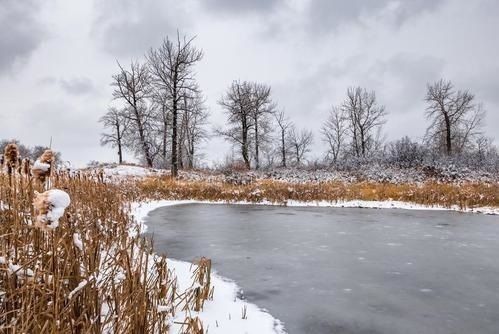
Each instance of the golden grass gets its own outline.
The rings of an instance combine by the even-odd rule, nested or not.
[[[451,207],[456,205],[461,208],[487,207],[499,207],[499,184],[477,183],[466,183],[458,184],[429,182],[418,184],[402,184],[363,182],[357,183],[330,182],[314,183],[290,183],[278,181],[266,180],[255,181],[245,185],[237,185],[221,182],[188,181],[176,180],[166,177],[160,178],[150,178],[138,183],[137,188],[141,196],[157,199],[189,199],[213,201],[241,201],[258,202],[267,201],[284,204],[289,200],[304,201],[328,201],[333,202],[353,200],[379,201],[392,200],[408,202],[431,206]]]
[[[197,317],[191,317],[190,308],[199,310],[208,296],[205,291],[209,288],[209,268],[205,263],[196,269],[199,289],[191,289],[181,295],[177,289],[176,279],[169,270],[165,258],[153,254],[151,242],[138,236],[130,237],[129,230],[134,223],[130,216],[129,201],[133,199],[132,192],[122,192],[123,185],[104,184],[101,177],[81,174],[54,173],[47,182],[52,187],[65,190],[71,196],[71,203],[57,228],[53,230],[39,229],[34,223],[34,190],[45,190],[30,174],[15,173],[10,169],[11,173],[0,173],[0,304],[0,333],[100,333],[108,331],[115,333],[167,333],[170,325],[169,320],[175,313],[181,301],[190,300],[183,308],[186,314],[186,324],[183,329],[183,333],[202,333],[202,326]],[[82,245],[74,241],[81,239]],[[159,305],[163,311],[158,312]]]

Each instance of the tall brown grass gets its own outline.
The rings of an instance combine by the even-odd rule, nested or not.
[[[491,183],[464,183],[460,184],[428,182],[419,184],[403,184],[364,182],[355,183],[333,182],[309,183],[292,183],[268,180],[259,180],[243,185],[238,185],[221,182],[189,181],[176,180],[166,177],[161,178],[150,178],[138,183],[137,192],[146,197],[157,199],[191,199],[213,201],[242,201],[257,202],[268,201],[284,205],[288,200],[305,201],[325,201],[334,202],[354,200],[379,201],[392,200],[408,202],[430,206],[439,206],[448,207],[457,206],[462,209],[486,206],[499,207],[499,184]]]
[[[191,315],[190,309],[200,309],[206,297],[206,266],[199,265],[197,277],[201,283],[195,296],[191,296],[192,292],[179,293],[176,280],[169,269],[165,258],[152,253],[151,241],[128,233],[134,224],[130,215],[130,201],[138,197],[130,191],[122,191],[123,185],[105,184],[100,177],[81,173],[71,174],[59,172],[52,172],[49,183],[52,187],[65,190],[71,196],[71,203],[57,228],[52,230],[40,229],[34,223],[34,192],[37,187],[35,179],[30,173],[0,173],[0,333],[168,333],[171,319],[184,299],[190,301],[183,306],[186,316],[184,333],[203,333],[202,325],[196,316]]]

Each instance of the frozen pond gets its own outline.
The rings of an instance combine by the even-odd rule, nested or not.
[[[288,333],[357,333],[361,334],[480,333],[499,334],[499,217],[440,211],[428,211],[316,208],[298,208],[262,206],[188,204],[157,209],[150,214],[146,222],[154,236],[156,251],[177,259],[189,261],[202,255],[212,258],[214,267],[221,275],[236,281],[249,301],[269,310],[272,315],[283,321]]]

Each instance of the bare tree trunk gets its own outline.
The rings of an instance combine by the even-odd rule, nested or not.
[[[166,165],[164,166],[166,169],[167,155],[167,124],[168,126],[166,118],[163,123],[163,127],[162,146],[162,151],[163,163]]]
[[[247,123],[246,119],[243,119],[242,124],[243,124],[242,135],[242,154],[245,165],[247,169],[250,169],[250,165],[248,147],[248,134]]]
[[[184,167],[183,162],[184,154],[183,147],[185,140],[185,119],[186,111],[184,111],[184,115],[183,115],[180,129],[178,147],[178,161],[179,169],[183,169]]]
[[[172,144],[171,153],[172,151],[171,158],[171,177],[178,177],[177,147],[177,118],[178,108],[177,93],[178,95],[177,86],[177,79],[175,73],[173,80],[173,91],[172,97],[173,101],[172,116],[173,116],[172,123]]]
[[[444,116],[446,129],[446,151],[448,156],[450,156],[452,153],[452,144],[451,127],[450,120],[447,114],[445,112]]]
[[[285,129],[281,129],[281,145],[282,163],[282,167],[286,167],[286,151],[285,134]]]
[[[117,135],[118,157],[119,155],[119,164],[122,164],[123,162],[122,149],[122,135],[119,123],[116,124]]]
[[[188,158],[188,167],[189,169],[193,169],[194,167],[194,159],[195,147],[192,141],[191,143]]]
[[[135,107],[134,112],[136,117],[137,127],[139,134],[139,138],[142,146],[146,161],[147,167],[151,168],[152,166],[153,168],[153,161],[150,153],[149,146],[145,137],[145,135],[144,126],[142,122],[139,114]]]
[[[258,127],[258,117],[255,116],[254,118],[255,134],[255,169],[257,169],[258,170],[260,166],[259,159],[259,146]]]

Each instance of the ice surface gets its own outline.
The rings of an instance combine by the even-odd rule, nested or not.
[[[147,221],[150,233],[154,235],[156,251],[166,252],[172,257],[188,261],[202,255],[212,258],[214,267],[221,275],[232,278],[244,289],[247,300],[269,310],[272,315],[282,320],[289,333],[408,333],[485,333],[496,334],[499,327],[499,264],[496,259],[499,251],[499,219],[495,216],[465,214],[449,211],[421,210],[379,210],[312,207],[292,207],[228,205],[195,205],[184,201],[182,205],[162,208],[152,212]],[[463,243],[476,246],[462,247]]]

